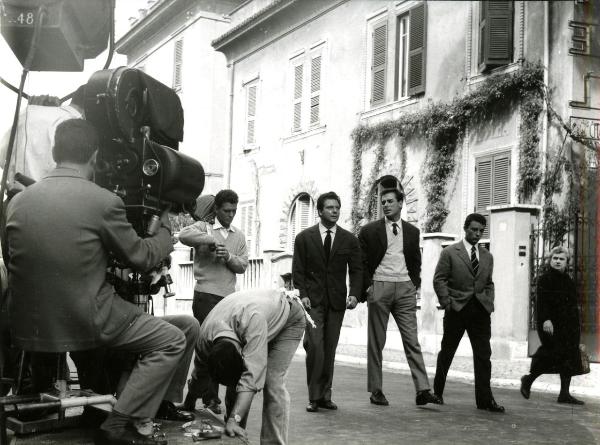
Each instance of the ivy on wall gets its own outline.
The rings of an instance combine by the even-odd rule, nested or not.
[[[520,104],[521,108],[518,191],[520,200],[528,201],[538,189],[542,180],[539,150],[539,122],[547,92],[543,79],[543,67],[538,63],[523,62],[517,71],[489,76],[475,89],[449,103],[434,103],[420,110],[403,114],[399,118],[383,121],[371,126],[361,124],[352,131],[353,148],[352,221],[355,231],[359,228],[361,221],[372,216],[369,192],[383,161],[385,145],[393,138],[398,138],[402,144],[411,139],[420,138],[426,141],[426,156],[421,183],[426,196],[425,219],[423,226],[425,232],[441,231],[449,213],[446,200],[448,183],[456,168],[455,154],[464,136],[467,127],[485,122],[498,113],[507,110],[510,105]],[[362,155],[375,146],[377,152],[366,189],[362,190]]]

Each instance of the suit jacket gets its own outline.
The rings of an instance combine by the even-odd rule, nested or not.
[[[372,283],[372,278],[375,272],[385,255],[388,246],[385,222],[385,217],[363,226],[360,231],[358,236],[362,252],[364,278],[363,279],[363,291],[361,297],[361,301],[366,301],[366,290]],[[421,262],[420,239],[420,231],[414,226],[402,220],[403,248],[406,264],[410,278],[417,289],[421,287]]]
[[[120,298],[105,278],[110,253],[136,270],[147,270],[165,258],[173,249],[169,230],[162,226],[153,237],[141,239],[127,220],[124,203],[120,198],[79,175],[74,169],[57,168],[42,180],[28,187],[13,198],[7,209],[7,236],[9,247],[9,282],[11,291],[9,310],[14,341],[24,350],[58,352],[92,349],[121,333],[142,312],[138,307]]]
[[[318,306],[324,299],[328,300],[331,307],[335,310],[344,310],[346,306],[346,299],[347,295],[359,297],[362,287],[362,273],[361,254],[357,238],[351,233],[338,225],[332,245],[328,262],[326,262],[322,239],[318,224],[302,231],[295,238],[292,270],[294,286],[298,289],[301,298],[308,297],[312,306]],[[346,276],[347,270],[349,275],[350,290],[348,295],[346,282]]]
[[[453,310],[460,311],[472,297],[476,297],[490,314],[494,311],[494,284],[492,279],[493,269],[493,257],[485,247],[479,246],[479,266],[477,275],[475,276],[469,256],[462,240],[456,243],[446,247],[441,254],[434,274],[433,285],[441,307],[445,307],[450,304]]]

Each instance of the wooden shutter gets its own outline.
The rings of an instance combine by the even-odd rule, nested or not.
[[[371,75],[371,105],[376,105],[384,102],[385,98],[386,69],[387,55],[387,23],[383,23],[374,27],[372,34],[372,52]]]
[[[478,158],[476,162],[476,179],[475,202],[475,211],[485,216],[488,223],[482,238],[489,238],[489,212],[486,207],[493,205],[502,205],[510,203],[510,152]]]
[[[510,155],[506,152],[505,154],[497,155],[493,157],[493,172],[492,195],[492,205],[502,205],[510,203]]]
[[[303,71],[305,65],[302,64],[294,66],[294,81],[293,104],[293,131],[300,131],[302,127],[302,107],[303,85]]]
[[[256,110],[257,84],[247,85],[247,127],[246,144],[252,144],[256,143],[255,132]]]
[[[297,234],[311,225],[313,221],[313,205],[310,196],[303,194],[296,199],[293,206],[290,218],[289,229],[290,236],[289,241],[290,250],[293,250],[293,244]]]
[[[410,10],[409,36],[408,75],[408,95],[413,95],[425,92],[426,66],[426,4],[423,3]]]
[[[480,37],[479,66],[481,72],[491,68],[508,64],[513,61],[513,1],[483,1],[479,3],[481,10],[480,17]]]
[[[250,204],[245,204],[240,206],[240,227],[245,236],[249,254],[251,256],[255,256],[255,230],[254,221],[255,207],[254,202]]]
[[[484,157],[478,159],[476,163],[476,185],[475,208],[475,212],[484,215],[487,221],[486,227],[482,238],[489,238],[489,212],[486,208],[491,205],[492,189],[492,157]]]
[[[320,115],[320,100],[321,78],[321,55],[317,55],[311,59],[311,85],[310,89],[311,93],[310,98],[310,125],[314,125],[319,123]]]
[[[183,46],[183,39],[175,40],[174,49],[174,56],[173,79],[173,89],[177,91],[181,89],[182,83],[182,68]]]

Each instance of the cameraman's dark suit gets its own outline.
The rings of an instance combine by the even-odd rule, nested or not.
[[[300,291],[300,298],[308,297],[311,305],[310,313],[316,324],[316,328],[307,325],[304,338],[304,347],[307,354],[306,358],[307,378],[310,401],[330,401],[334,367],[335,354],[346,306],[346,295],[359,296],[362,285],[362,272],[360,250],[357,238],[351,233],[337,225],[328,261],[326,261],[319,225],[317,224],[299,233],[295,239],[292,271],[294,287]],[[351,290],[348,295],[346,284],[346,274],[348,270]]]
[[[183,333],[169,323],[144,313],[136,306],[118,297],[106,278],[109,253],[138,270],[147,270],[160,262],[172,249],[169,227],[162,226],[153,237],[141,239],[127,220],[123,202],[120,198],[83,177],[73,168],[57,168],[47,177],[18,194],[10,203],[7,210],[7,236],[10,254],[9,281],[12,294],[9,309],[14,342],[23,350],[49,352],[79,351],[106,347],[141,356],[114,408],[117,412],[134,417],[153,417],[168,388],[186,346]]]

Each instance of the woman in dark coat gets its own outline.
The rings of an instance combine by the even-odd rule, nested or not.
[[[585,403],[570,395],[569,390],[571,377],[580,373],[581,364],[579,347],[580,337],[580,321],[575,284],[566,271],[569,255],[568,250],[561,246],[551,249],[548,262],[549,268],[539,277],[537,287],[537,330],[542,344],[532,357],[530,373],[521,378],[521,393],[525,398],[529,399],[532,384],[537,377],[542,374],[560,374],[561,387],[557,402],[562,403],[575,404],[580,405]]]

